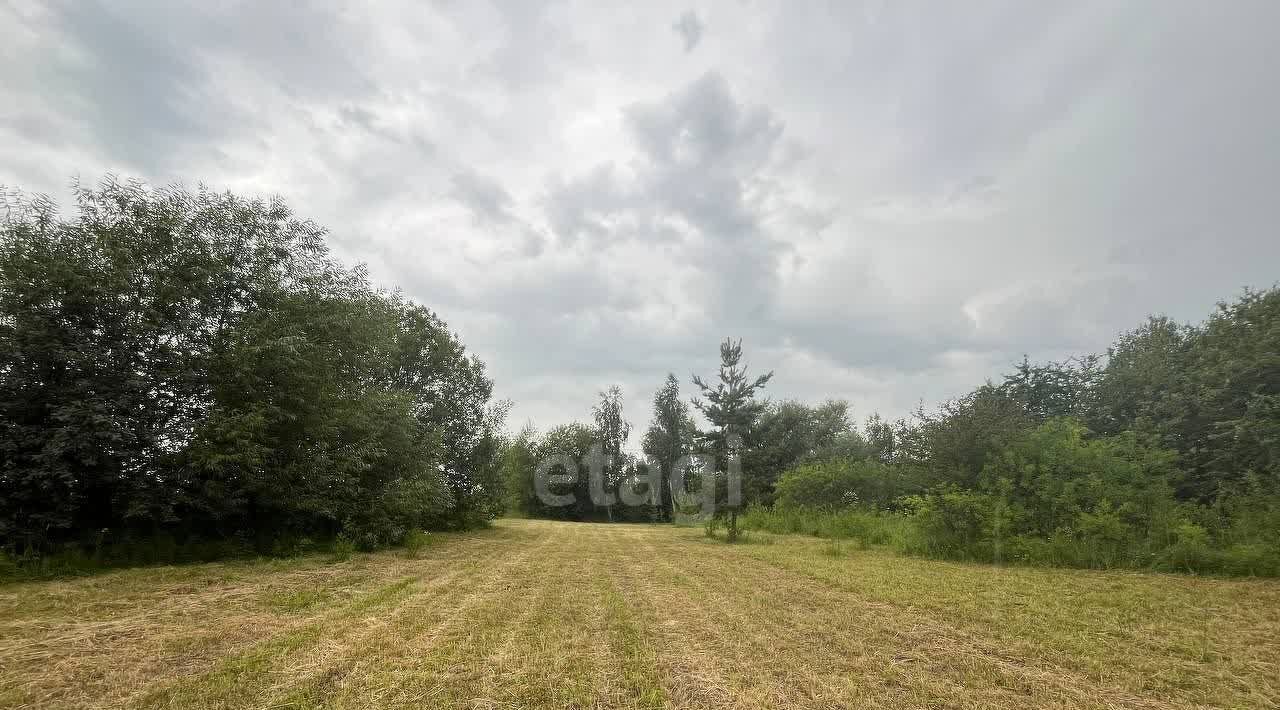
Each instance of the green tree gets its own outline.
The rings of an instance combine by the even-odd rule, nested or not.
[[[47,198],[7,197],[0,243],[0,546],[39,551],[76,540],[174,535],[181,538],[251,536],[270,549],[276,537],[347,534],[368,547],[395,542],[407,529],[475,524],[499,510],[498,434],[505,407],[488,403],[492,385],[482,366],[429,310],[371,286],[363,268],[346,269],[328,256],[321,227],[294,218],[283,203],[108,180],[95,189],[76,188],[77,218],[64,220]]]
[[[613,385],[607,390],[599,393],[599,400],[592,410],[597,436],[604,456],[603,477],[603,490],[605,507],[608,519],[613,521],[613,505],[626,463],[623,448],[630,434],[631,426],[626,420],[623,413],[622,391],[619,386]]]
[[[692,400],[693,406],[704,415],[713,428],[701,437],[715,461],[715,475],[717,490],[724,486],[726,490],[716,514],[728,517],[728,538],[732,542],[739,536],[738,515],[742,507],[741,493],[732,489],[731,467],[738,466],[746,447],[745,440],[751,433],[766,404],[755,399],[755,392],[764,388],[773,376],[772,372],[750,379],[742,362],[741,341],[735,342],[727,338],[720,346],[721,361],[716,386],[711,386],[697,376],[693,376],[693,384],[699,388],[701,396]]]
[[[540,463],[559,457],[572,466],[573,470],[555,470],[557,474],[573,476],[572,482],[565,485],[553,487],[550,493],[573,496],[572,502],[565,506],[549,506],[539,502],[543,517],[583,521],[597,519],[598,511],[592,500],[589,472],[587,461],[593,447],[597,442],[597,433],[593,428],[577,422],[556,426],[546,432],[539,443],[536,460]]]
[[[795,401],[765,404],[750,434],[749,445],[743,453],[743,495],[745,504],[771,504],[774,499],[774,486],[783,472],[801,463],[845,452],[852,440],[859,438],[849,419],[847,402],[832,400],[817,406],[811,406]]]
[[[896,458],[901,465],[914,467],[927,485],[952,483],[964,488],[972,488],[990,457],[1008,441],[1034,425],[1034,421],[1026,412],[1022,404],[999,389],[988,384],[961,398],[945,402],[935,412],[917,411],[915,426],[899,430],[895,437]]]
[[[677,462],[692,450],[696,429],[689,415],[687,404],[681,399],[678,381],[674,374],[669,373],[663,385],[654,395],[652,421],[643,438],[642,449],[652,465],[657,465],[659,469],[659,502],[662,520],[669,522],[674,519],[673,497],[676,492],[671,489],[671,474]]]
[[[541,505],[537,498],[533,477],[537,464],[538,435],[532,424],[526,424],[515,436],[503,442],[501,453],[501,472],[505,505],[505,510],[509,513],[531,517],[542,515]]]
[[[892,466],[873,460],[830,459],[803,464],[784,472],[777,484],[777,505],[783,508],[835,509],[858,506],[879,510],[889,509],[899,497],[920,492],[911,482],[903,478]]]
[[[1037,422],[1056,417],[1070,417],[1083,418],[1095,409],[1094,397],[1096,392],[1096,384],[1100,376],[1099,356],[1090,355],[1059,362],[1032,364],[1026,356],[1017,366],[1014,373],[1005,376],[1000,391],[1023,406],[1027,414]]]

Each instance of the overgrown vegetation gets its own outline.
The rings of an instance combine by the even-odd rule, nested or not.
[[[956,560],[1098,568],[1129,567],[1200,573],[1280,576],[1280,289],[1271,288],[1220,305],[1204,324],[1185,327],[1157,317],[1121,337],[1105,356],[1086,356],[1059,363],[1022,363],[999,383],[987,383],[967,395],[893,423],[873,414],[861,427],[853,425],[846,402],[832,401],[816,406],[753,399],[769,376],[749,382],[741,367],[741,346],[728,340],[721,348],[720,382],[714,390],[694,377],[707,402],[694,401],[712,427],[700,432],[680,399],[678,380],[670,375],[655,397],[653,421],[642,443],[649,462],[663,466],[661,510],[612,514],[613,519],[668,519],[690,491],[668,490],[671,466],[684,454],[704,454],[715,464],[691,470],[686,479],[696,491],[704,479],[714,482],[727,539],[734,540],[739,509],[745,526],[772,532],[796,532],[890,546],[905,553]],[[604,519],[587,509],[548,509],[533,495],[533,466],[550,455],[565,454],[580,462],[599,431],[577,424],[553,429],[540,439],[528,429],[504,452],[504,469],[517,511],[536,517]],[[741,464],[741,505],[728,504],[725,465],[731,451]],[[638,474],[645,462],[626,459],[609,490],[647,485]],[[587,498],[584,467],[578,498]],[[721,520],[704,521],[713,536]]]
[[[1002,380],[894,423],[874,414],[857,427],[843,400],[814,405],[763,398],[772,373],[749,378],[740,341],[724,341],[716,380],[691,379],[700,396],[686,401],[673,374],[658,389],[638,457],[625,449],[631,430],[618,386],[601,392],[590,421],[503,435],[504,403],[494,403],[484,367],[430,309],[372,286],[362,268],[346,268],[328,256],[322,228],[293,217],[283,204],[176,187],[157,189],[111,181],[77,191],[77,216],[66,219],[47,199],[6,196],[0,248],[0,576],[55,575],[112,566],[328,551],[334,558],[403,542],[419,555],[430,530],[472,528],[501,513],[582,521],[676,521],[704,505],[694,491],[710,491],[717,505],[706,531],[734,542],[746,527],[851,539],[916,555],[971,561],[1254,575],[1280,575],[1280,289],[1246,292],[1194,327],[1157,317],[1120,337],[1107,353],[1036,365],[1026,359]],[[539,465],[562,475],[540,492]]]
[[[483,368],[433,312],[398,295],[373,288],[363,268],[345,268],[329,257],[321,227],[293,217],[284,204],[178,187],[155,189],[109,181],[96,188],[76,188],[77,216],[65,218],[47,198],[6,195],[0,237],[0,547],[27,572],[46,573],[121,564],[205,560],[235,554],[289,554],[330,545],[336,537],[364,550],[399,542],[409,530],[470,527],[500,512],[497,461],[501,408],[490,403],[491,383]]]
[[[1204,325],[1182,327],[1158,317],[1122,337],[1107,355],[1035,366],[1025,361],[999,385],[987,384],[968,396],[888,427],[875,419],[868,423],[864,442],[882,441],[861,456],[829,458],[792,467],[779,478],[773,511],[753,511],[747,524],[765,529],[867,539],[866,529],[892,529],[898,534],[879,536],[903,552],[950,559],[1099,568],[1144,567],[1171,571],[1280,576],[1280,422],[1274,409],[1280,389],[1280,290],[1247,293],[1236,302],[1221,305]]]

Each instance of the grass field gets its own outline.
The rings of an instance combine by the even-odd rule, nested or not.
[[[491,530],[440,538],[416,560],[391,551],[334,563],[321,558],[128,570],[89,578],[0,586],[0,706],[205,708],[374,707],[815,707],[1280,707],[1280,582],[1203,579],[1169,575],[999,568],[916,560],[798,536],[760,537],[733,547],[704,538],[700,529],[502,520]]]

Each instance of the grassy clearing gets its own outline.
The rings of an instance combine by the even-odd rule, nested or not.
[[[489,531],[442,536],[414,557],[388,552],[335,562],[325,558],[132,570],[67,581],[0,586],[0,707],[298,708],[435,707],[781,708],[786,707],[1276,707],[1280,702],[1280,581],[1204,579],[1172,575],[980,566],[904,558],[856,544],[752,532],[750,544],[729,546],[689,528],[505,520]]]

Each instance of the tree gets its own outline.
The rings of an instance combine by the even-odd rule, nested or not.
[[[892,466],[873,460],[832,459],[803,464],[785,472],[779,479],[777,485],[777,507],[832,509],[858,506],[879,510],[889,509],[901,496],[921,492],[917,488],[901,478]]]
[[[652,465],[658,466],[659,482],[658,500],[662,519],[670,523],[674,518],[674,496],[676,492],[671,488],[672,472],[678,461],[690,452],[696,430],[689,416],[687,404],[681,399],[678,381],[674,374],[669,373],[663,385],[655,394],[653,402],[653,420],[642,441],[642,449]]]
[[[715,461],[715,478],[718,491],[721,484],[734,485],[729,475],[739,464],[745,448],[744,440],[751,432],[766,404],[755,400],[755,392],[764,388],[773,375],[772,371],[752,379],[748,377],[745,366],[741,364],[742,353],[741,342],[727,338],[720,346],[721,362],[716,386],[712,387],[695,374],[691,380],[699,389],[701,396],[693,399],[692,403],[710,422],[713,428],[702,437]],[[737,520],[742,504],[740,493],[729,487],[724,497],[723,512],[728,516],[728,539],[735,542],[739,534]]]
[[[608,519],[613,521],[613,501],[626,463],[623,456],[623,447],[630,434],[631,426],[623,417],[622,392],[620,386],[614,385],[607,390],[599,393],[600,400],[593,408],[592,412],[596,427],[596,432],[605,458],[604,467],[603,491]]]
[[[988,384],[963,397],[943,403],[935,412],[927,412],[922,408],[915,413],[915,426],[898,430],[894,436],[895,456],[899,464],[915,468],[922,483],[929,485],[952,483],[965,488],[973,487],[987,461],[1006,442],[1034,425],[1034,420],[1027,413],[1023,405],[998,388]]]
[[[513,437],[509,438],[503,442],[501,452],[501,470],[504,498],[504,508],[507,513],[533,517],[541,514],[541,505],[537,498],[533,477],[537,464],[538,435],[532,424],[527,424]]]
[[[1082,418],[1095,408],[1094,398],[1097,382],[1100,375],[1099,358],[1096,354],[1063,361],[1033,365],[1026,356],[1013,373],[1005,376],[999,391],[1022,404],[1027,414],[1039,423],[1053,417],[1071,417]]]
[[[896,433],[893,426],[882,418],[878,413],[873,413],[866,420],[863,428],[867,455],[870,459],[884,463],[892,462],[895,458],[896,446]]]
[[[558,458],[568,465],[572,465],[572,470],[558,470],[554,473],[571,475],[573,482],[548,489],[553,494],[572,495],[573,501],[567,506],[549,506],[539,502],[543,517],[583,521],[595,519],[598,513],[592,499],[587,461],[592,448],[598,442],[595,428],[576,422],[551,428],[546,432],[538,446],[536,459],[540,464]]]
[[[329,258],[320,226],[294,218],[283,203],[108,180],[95,189],[76,187],[77,217],[64,220],[48,199],[7,198],[0,230],[0,547],[37,553],[94,537],[121,540],[164,534],[182,538],[248,536],[267,552],[278,538],[346,534],[368,547],[395,542],[411,528],[472,525],[498,512],[498,432],[505,409],[489,403],[492,382],[440,319],[423,307],[371,286],[364,268],[346,268]]]
[[[1184,426],[1194,424],[1186,419],[1190,412],[1186,405],[1191,358],[1190,352],[1197,330],[1176,323],[1165,317],[1153,317],[1136,329],[1123,333],[1108,350],[1107,363],[1096,383],[1093,410],[1087,415],[1091,428],[1103,434],[1112,434],[1133,428],[1155,434],[1168,444],[1173,444],[1185,431]]]
[[[805,462],[846,452],[858,437],[849,420],[848,402],[831,400],[817,406],[811,406],[795,401],[766,404],[750,434],[750,441],[743,460],[743,492],[744,504],[772,505],[776,483],[783,472]]]

